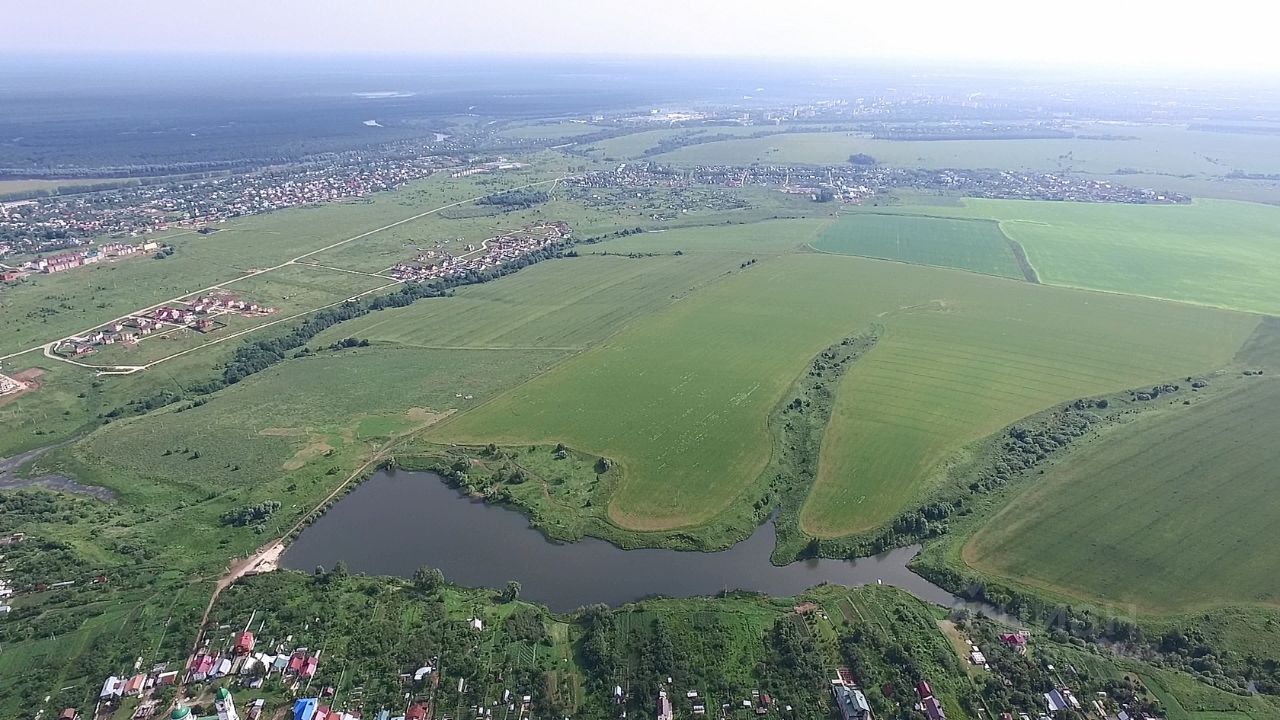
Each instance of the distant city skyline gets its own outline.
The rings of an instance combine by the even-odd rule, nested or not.
[[[1280,53],[1275,53],[1270,34],[1280,12],[1253,2],[1225,0],[1187,12],[1179,4],[1090,0],[1055,6],[1006,0],[961,3],[950,0],[919,0],[908,4],[813,0],[803,3],[750,0],[647,0],[640,2],[545,0],[535,3],[506,0],[474,0],[458,3],[375,0],[363,4],[334,0],[223,0],[217,3],[186,4],[148,0],[65,0],[54,3],[23,3],[6,13],[6,54],[126,54],[353,55],[376,54],[425,56],[526,55],[615,55],[908,60],[926,63],[1041,65],[1150,72],[1224,73],[1251,75],[1280,73]]]

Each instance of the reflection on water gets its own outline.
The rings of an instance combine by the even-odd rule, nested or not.
[[[522,598],[546,604],[555,611],[566,611],[586,604],[603,603],[614,606],[654,595],[677,597],[712,595],[724,590],[742,589],[789,597],[823,581],[850,586],[880,582],[905,589],[921,599],[947,606],[961,606],[961,600],[905,568],[918,548],[903,548],[856,561],[808,560],[777,568],[768,561],[776,537],[772,523],[767,523],[746,540],[725,551],[708,553],[655,549],[625,550],[591,537],[572,544],[551,543],[529,525],[522,513],[468,499],[449,487],[433,472],[381,471],[344,498],[298,537],[283,557],[283,566],[308,572],[318,564],[329,568],[342,559],[352,572],[409,577],[420,566],[439,567],[450,581],[465,586],[501,587],[513,579],[522,585]]]

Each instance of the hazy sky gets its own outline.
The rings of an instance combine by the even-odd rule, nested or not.
[[[1133,0],[1014,0],[607,0],[215,0],[207,3],[164,0],[56,0],[49,2],[14,2],[3,15],[7,53],[97,52],[128,53],[346,54],[369,53],[426,55],[491,54],[728,55],[908,59],[932,61],[1076,64],[1093,67],[1118,63],[1132,69],[1193,68],[1273,73],[1280,71],[1280,56],[1274,37],[1280,13],[1266,0],[1165,1]]]

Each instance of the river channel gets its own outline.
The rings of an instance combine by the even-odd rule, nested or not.
[[[823,582],[852,586],[880,583],[899,587],[926,601],[949,607],[965,606],[992,614],[992,608],[969,604],[905,568],[919,548],[903,548],[860,560],[809,560],[778,567],[768,561],[776,537],[772,523],[766,523],[747,539],[725,551],[708,553],[653,549],[625,550],[591,537],[575,543],[554,543],[529,526],[525,516],[513,510],[475,501],[450,488],[433,472],[379,471],[324,514],[292,543],[282,559],[284,567],[303,571],[344,561],[351,572],[408,577],[422,565],[440,568],[450,581],[465,586],[500,588],[512,579],[522,584],[521,598],[546,604],[556,612],[597,602],[615,606],[650,596],[684,597],[713,595],[724,590],[750,590],[786,598]]]

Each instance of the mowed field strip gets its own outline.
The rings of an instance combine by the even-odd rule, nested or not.
[[[619,461],[625,475],[608,509],[612,521],[629,530],[664,530],[703,524],[727,507],[758,475],[772,449],[765,416],[812,357],[828,344],[877,322],[887,326],[885,341],[852,369],[839,390],[836,415],[824,447],[823,474],[804,513],[805,531],[824,536],[845,535],[886,519],[921,490],[940,461],[966,443],[1057,401],[1213,367],[1228,359],[1258,321],[1253,316],[1142,299],[1049,288],[1006,279],[850,257],[798,253],[764,261],[632,325],[604,343],[476,409],[444,422],[429,435],[442,442],[520,444],[560,442]]]
[[[1119,428],[1054,464],[1042,478],[996,514],[963,547],[963,561],[982,572],[1067,597],[1160,613],[1182,612],[1224,604],[1280,606],[1280,559],[1269,541],[1280,521],[1280,504],[1274,501],[1280,471],[1280,443],[1275,442],[1280,413],[1280,380],[1268,377],[1251,380],[1232,392],[1193,405],[1158,411]]]

